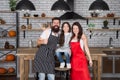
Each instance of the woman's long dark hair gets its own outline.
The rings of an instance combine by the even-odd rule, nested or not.
[[[74,22],[72,26],[72,35],[70,41],[75,37],[75,35],[73,31],[73,27],[76,26],[78,26],[79,32],[78,33],[78,37],[77,35],[78,42],[79,42],[83,33],[83,30],[79,22]]]
[[[64,27],[65,24],[67,24],[69,28],[69,31],[67,32],[71,32],[71,27],[69,23],[67,22],[65,22],[62,24],[60,37],[59,41],[59,45],[62,46],[63,46],[65,40],[63,27]]]

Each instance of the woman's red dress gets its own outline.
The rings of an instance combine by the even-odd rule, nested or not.
[[[90,74],[89,71],[86,57],[83,51],[80,46],[80,42],[70,42],[71,52],[71,66],[70,79],[73,80],[91,80]]]

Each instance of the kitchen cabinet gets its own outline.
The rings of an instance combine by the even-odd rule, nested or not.
[[[9,79],[16,80],[15,78],[17,76],[17,64],[16,59],[17,61],[16,56],[18,44],[18,14],[17,12],[9,11],[0,11],[0,68],[5,68],[6,70],[7,71],[3,74],[0,74],[0,80],[2,79],[7,80]],[[11,57],[10,55],[9,58],[12,60],[7,60],[8,58],[8,54],[9,56],[11,53]],[[11,67],[13,71],[11,72],[9,72],[10,70]],[[14,31],[12,32],[10,34],[10,31]],[[13,57],[13,61],[12,59]],[[12,76],[16,76],[14,77]]]
[[[119,56],[115,57],[115,73],[120,73],[120,56],[118,57]]]
[[[117,78],[115,77],[120,78],[120,73],[119,72],[120,68],[119,70],[120,66],[120,58],[119,60],[120,56],[120,47],[115,47],[111,49],[108,47],[90,47],[90,50],[91,54],[97,53],[95,54],[99,53],[97,54],[105,54],[105,56],[102,56],[101,64],[99,63],[97,63],[101,65],[99,68],[101,69],[101,73],[100,71],[101,75],[102,78],[106,77]],[[92,58],[93,60],[93,57]]]
[[[42,29],[41,28],[35,29],[32,27],[34,26],[33,24],[31,29],[29,29],[27,28],[28,26],[29,25],[33,23],[30,23],[30,20],[43,20],[50,19],[51,21],[52,17],[36,17],[32,16],[34,17],[30,16],[32,17],[22,17],[22,19],[26,19],[27,22],[26,25],[27,23],[26,29],[21,29],[20,27],[20,31],[23,31],[24,34],[23,35],[25,39],[25,32],[28,31],[42,31]],[[46,23],[47,23],[47,22],[46,21]]]
[[[102,69],[102,73],[107,75],[108,74],[112,76],[112,77],[116,77],[119,76],[120,72],[120,64],[119,66],[120,62],[120,51],[119,50],[117,51],[102,51],[107,54],[107,56],[102,58],[102,65],[103,65]]]
[[[102,64],[103,66],[102,73],[111,73],[112,75],[113,71],[113,65],[112,67],[113,63],[113,57],[103,57]]]

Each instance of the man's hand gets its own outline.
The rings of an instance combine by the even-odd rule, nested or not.
[[[39,38],[37,41],[38,46],[39,45],[43,44],[47,44],[48,43],[48,39],[43,39]]]
[[[48,39],[44,39],[43,42],[43,44],[47,44],[48,43]]]

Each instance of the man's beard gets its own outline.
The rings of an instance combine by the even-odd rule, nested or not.
[[[52,26],[52,31],[56,33],[59,32],[59,26]]]

